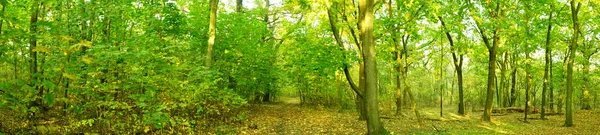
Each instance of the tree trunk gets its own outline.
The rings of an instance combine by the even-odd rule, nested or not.
[[[516,64],[516,56],[517,58],[516,52],[514,55],[513,53],[512,62],[513,70],[511,74],[511,88],[510,93],[511,93],[509,106],[514,108],[517,97],[516,87],[517,79],[516,81],[517,76],[517,72],[518,68]]]
[[[548,79],[549,83],[549,111],[550,109],[551,113],[554,113],[554,106],[555,102],[553,88],[554,81],[553,80],[553,63],[554,62],[550,61],[549,66],[549,75]],[[547,52],[549,53],[548,55],[552,56],[552,48],[548,48],[551,49]]]
[[[461,115],[465,115],[464,95],[463,86],[463,77],[462,70],[463,58],[463,54],[458,54],[458,58],[457,59],[457,54],[458,52],[454,45],[454,43],[451,35],[447,29],[446,25],[441,16],[438,17],[438,18],[443,27],[445,31],[445,34],[450,44],[451,48],[451,50],[454,49],[452,52],[453,64],[454,65],[457,76],[458,83],[459,97],[458,113]]]
[[[216,33],[216,22],[218,6],[218,1],[220,0],[211,0],[209,1],[210,5],[210,8],[209,13],[210,11],[209,20],[209,36],[207,48],[207,53],[205,57],[205,66],[208,68],[210,68],[213,60],[213,48],[215,43]]]
[[[365,97],[363,97],[357,96],[356,100],[357,100],[356,102],[359,113],[359,120],[366,121],[367,119],[367,112],[365,104]],[[366,88],[365,69],[364,62],[360,62],[359,66],[359,90],[363,93],[365,93]],[[362,49],[361,52],[361,57],[363,56],[362,53]],[[363,58],[364,60],[364,57]]]
[[[401,80],[400,76],[401,72],[401,67],[399,64],[395,69],[396,72],[395,77],[396,84],[395,95],[396,113],[394,114],[399,115],[401,114],[402,106],[402,97],[401,84]],[[399,57],[400,53],[399,51],[396,51],[396,57],[398,57]],[[398,58],[396,60],[397,63],[400,63],[400,59]]]
[[[567,86],[566,93],[567,93],[566,98],[566,109],[565,122],[564,126],[569,127],[573,126],[573,115],[572,104],[573,82],[573,67],[575,55],[577,48],[577,43],[579,34],[579,30],[578,13],[581,6],[581,3],[578,2],[577,6],[575,6],[575,1],[573,0],[570,2],[571,8],[572,17],[573,25],[573,29],[574,33],[572,39],[571,44],[569,47],[570,52],[569,55],[569,59],[567,67],[567,81],[566,88]]]
[[[582,99],[582,105],[581,109],[586,110],[590,110],[592,109],[591,105],[590,88],[590,80],[589,76],[590,74],[591,56],[594,54],[592,53],[585,54],[585,53],[583,54],[587,56],[584,56],[585,60],[583,63],[583,72],[584,74],[582,78],[583,78],[584,85],[582,87],[582,96],[581,101]]]
[[[440,117],[443,117],[443,100],[444,86],[445,84],[443,74],[444,76],[444,70],[443,66],[444,66],[443,62],[444,54],[444,49],[443,44],[440,44],[441,49],[440,52],[440,72],[439,81],[438,81],[440,84],[439,88],[440,92]]]
[[[495,84],[495,77],[496,61],[497,45],[493,45],[488,51],[490,56],[489,55],[488,72],[488,78],[487,93],[485,106],[484,113],[482,117],[483,121],[491,121],[491,115],[493,99]],[[493,42],[498,42],[496,37]]]
[[[243,8],[243,0],[236,0],[236,12],[241,13]]]
[[[532,85],[531,83],[532,79],[532,77],[530,71],[531,65],[527,62],[526,65],[527,68],[525,69],[526,79],[525,97],[525,106],[524,117],[524,121],[527,122],[527,117],[529,112],[530,112],[529,108],[530,102],[530,93]],[[530,56],[528,52],[526,54],[526,59],[525,61],[528,61],[530,58]]]
[[[541,113],[540,115],[541,119],[546,119],[545,115],[546,115],[545,109],[546,103],[547,89],[549,88],[548,85],[552,85],[550,81],[549,83],[549,72],[551,60],[551,52],[550,42],[551,38],[552,22],[553,12],[551,12],[548,21],[548,27],[546,36],[545,55],[545,56],[544,77],[542,94],[542,98]],[[552,8],[552,6],[549,7]]]
[[[381,134],[386,133],[385,130],[381,124],[380,121],[378,109],[378,102],[377,95],[378,97],[377,82],[376,54],[374,41],[373,34],[373,29],[374,15],[373,11],[374,1],[372,0],[359,0],[359,6],[361,17],[359,18],[361,21],[361,29],[360,29],[362,37],[361,37],[363,49],[362,52],[364,60],[365,70],[365,102],[367,113],[367,119],[368,135],[377,135]]]
[[[357,97],[356,102],[359,114],[359,119],[361,120],[365,120],[366,118],[366,114],[363,108],[364,108],[362,104],[364,104],[362,101],[364,97],[364,94],[362,90],[355,85],[353,80],[350,74],[347,63],[344,63],[343,68],[344,73],[346,78],[352,90],[356,93]],[[330,25],[335,40],[341,50],[345,50],[343,43],[339,34],[339,32],[336,26],[336,21],[334,17],[330,8],[328,8],[327,12]],[[360,71],[362,75],[363,70],[364,71],[361,63],[361,67]],[[348,57],[344,54],[343,55],[344,61]],[[364,83],[359,85],[364,86]]]
[[[396,61],[396,65],[394,68],[396,73],[395,74],[394,73],[396,86],[395,91],[395,98],[396,110],[395,115],[399,115],[401,114],[402,106],[402,99],[401,82],[400,73],[401,75],[402,65],[401,61],[402,55],[401,48],[399,47],[399,43],[397,30],[397,26],[393,24],[392,28],[392,32],[391,33],[395,51],[393,52],[394,58],[395,63]],[[390,18],[394,18],[393,9],[391,4],[391,0],[386,2],[384,1],[387,7],[388,15]]]
[[[37,1],[33,1],[32,10],[30,20],[30,27],[29,31],[30,36],[29,41],[30,46],[29,49],[29,53],[31,54],[30,67],[30,85],[34,87],[38,90],[37,96],[42,97],[44,92],[43,89],[39,89],[38,84],[33,83],[40,80],[39,79],[38,75],[36,75],[38,72],[37,57],[37,53],[38,52],[34,51],[37,46],[37,40],[36,35],[37,37],[37,25],[38,19],[39,7],[40,5],[38,1],[36,0]],[[42,102],[41,98],[36,98],[35,104],[41,107],[42,103]]]
[[[493,100],[495,86],[496,84],[495,80],[496,59],[497,55],[498,45],[500,43],[499,38],[500,40],[499,34],[501,26],[495,26],[495,28],[492,32],[493,36],[492,37],[493,43],[490,43],[488,36],[485,35],[484,29],[482,29],[480,22],[476,21],[475,22],[479,34],[483,40],[486,46],[489,53],[488,70],[487,90],[486,97],[484,112],[482,116],[482,120],[485,121],[491,121],[491,117]],[[494,19],[499,18],[500,12],[501,3],[496,3],[496,6],[493,14],[491,15]]]

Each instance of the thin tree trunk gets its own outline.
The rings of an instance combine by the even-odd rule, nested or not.
[[[30,31],[29,45],[30,43],[29,52],[31,57],[30,64],[30,75],[31,83],[30,85],[34,86],[38,91],[37,96],[42,97],[44,92],[43,89],[39,89],[39,87],[33,82],[38,81],[39,77],[37,77],[38,70],[37,59],[37,53],[38,52],[34,51],[37,46],[37,37],[36,39],[37,33],[37,26],[39,9],[40,3],[36,0],[34,1],[33,1],[31,17],[30,18],[30,26],[29,33]],[[35,102],[36,105],[41,106],[42,104],[41,98],[37,98]]]
[[[455,47],[453,52],[452,50],[453,65],[454,65],[457,76],[458,83],[459,97],[458,113],[461,115],[465,115],[464,95],[463,82],[462,66],[463,62],[463,54],[459,54],[457,59],[457,51]],[[438,18],[440,22],[446,31],[445,30],[445,34],[450,44],[451,48],[454,47],[454,43],[451,35],[447,29],[446,25],[443,20],[442,16],[438,16]]]
[[[591,52],[584,52],[584,57],[585,61],[583,63],[583,70],[584,76],[582,77],[583,79],[584,84],[582,87],[582,96],[581,100],[582,104],[581,109],[586,110],[591,110],[592,108],[591,104],[590,89],[590,77],[588,76],[590,73],[591,57],[595,52],[589,53]],[[589,51],[591,50],[587,50],[585,51]]]
[[[550,109],[551,113],[554,113],[554,106],[555,102],[553,88],[554,81],[553,80],[553,63],[554,62],[550,61],[549,66],[549,75],[548,79],[549,83],[549,111]],[[546,53],[550,53],[548,55],[552,56],[552,48],[548,48],[551,49]]]
[[[514,107],[516,102],[517,96],[516,88],[517,78],[517,72],[518,68],[516,64],[516,56],[517,58],[516,52],[511,59],[513,64],[512,63],[513,69],[513,70],[511,74],[511,89],[510,93],[511,93],[509,106],[512,107]]]
[[[442,80],[444,80],[443,76],[444,74],[444,70],[443,66],[444,66],[443,62],[444,54],[444,49],[443,44],[440,44],[441,49],[440,52],[440,72],[439,81],[438,81],[440,84],[439,88],[440,90],[440,117],[443,117],[443,100],[444,86],[445,82]]]
[[[334,36],[334,38],[341,50],[345,51],[345,48],[342,41],[337,28],[335,24],[336,24],[335,18],[333,17],[332,12],[330,8],[328,8],[327,13],[328,13],[328,17],[331,29]],[[363,94],[356,85],[353,80],[350,74],[348,64],[344,63],[343,68],[344,73],[347,81],[351,87],[352,90],[356,93],[357,97],[363,97]],[[345,61],[347,57],[344,53],[343,56],[343,57]]]
[[[209,37],[208,41],[207,52],[205,60],[205,66],[208,68],[210,68],[213,60],[213,53],[214,49],[213,48],[215,43],[216,33],[216,24],[217,12],[218,8],[217,8],[219,0],[211,0],[209,1],[210,5],[209,25]]]
[[[540,115],[541,119],[545,120],[547,118],[545,117],[546,113],[545,108],[546,104],[546,100],[548,85],[552,85],[550,81],[549,83],[549,72],[551,60],[551,55],[550,51],[551,49],[550,44],[551,36],[552,24],[553,12],[551,12],[548,21],[548,27],[546,37],[546,43],[545,48],[546,52],[545,57],[544,79],[543,83],[542,98],[541,113]],[[549,7],[552,8],[552,6]]]
[[[525,71],[526,76],[526,80],[525,97],[525,108],[524,117],[524,121],[527,122],[527,117],[529,112],[530,98],[530,93],[532,85],[531,83],[532,79],[532,77],[530,71],[530,65],[528,62],[526,65],[527,67]],[[530,57],[529,53],[526,53],[526,60],[527,62],[530,58]]]
[[[392,29],[392,40],[394,45],[395,51],[393,52],[394,58],[395,63],[396,61],[396,65],[394,68],[396,73],[394,74],[395,78],[396,85],[395,94],[395,98],[396,110],[395,115],[399,115],[401,114],[402,106],[402,98],[401,83],[401,79],[400,77],[402,66],[401,62],[402,54],[400,50],[397,30],[397,26],[393,24]],[[391,4],[393,0],[390,0],[385,3],[387,7],[388,15],[390,18],[394,18],[393,9]]]

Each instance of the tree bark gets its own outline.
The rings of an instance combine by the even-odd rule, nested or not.
[[[575,6],[575,0],[571,0],[570,4],[571,6],[571,13],[573,24],[573,35],[572,39],[571,44],[569,47],[570,50],[568,63],[567,68],[567,82],[566,87],[567,85],[566,94],[567,92],[566,99],[566,109],[565,122],[564,126],[569,127],[573,126],[573,115],[572,104],[573,82],[573,69],[574,59],[576,54],[575,53],[577,49],[577,43],[579,34],[579,30],[578,13],[581,6],[581,3],[577,2],[577,6]]]
[[[30,23],[29,34],[30,34],[29,41],[30,46],[29,48],[29,52],[31,57],[30,62],[30,85],[34,87],[38,90],[37,96],[41,97],[36,99],[35,104],[41,107],[42,103],[41,96],[42,97],[44,92],[43,89],[39,89],[39,87],[33,82],[35,82],[39,81],[39,77],[37,77],[38,70],[37,59],[37,51],[36,53],[35,49],[37,46],[37,27],[39,8],[40,4],[39,1],[35,0],[34,2],[33,0],[32,10],[30,19]]]
[[[496,60],[499,41],[499,36],[500,28],[496,22],[495,27],[492,33],[493,33],[492,40],[494,42],[490,43],[488,36],[485,35],[484,29],[482,29],[480,22],[476,21],[475,22],[479,34],[483,40],[487,48],[489,53],[488,70],[488,75],[486,97],[484,112],[482,116],[482,121],[491,121],[491,117],[493,100],[495,85],[496,85],[495,78]],[[490,12],[490,16],[495,19],[499,18],[500,14],[500,8],[501,3],[496,3],[495,11]]]
[[[530,71],[531,65],[528,63],[526,63],[526,67],[527,67],[525,71],[526,76],[526,80],[525,97],[525,106],[524,117],[524,121],[527,122],[527,118],[528,114],[530,111],[529,107],[530,103],[530,93],[532,85],[531,83],[532,79],[532,77]],[[526,60],[527,62],[530,58],[529,52],[527,52],[526,55]]]
[[[214,49],[213,48],[215,43],[216,33],[216,22],[218,6],[218,0],[210,0],[209,3],[210,3],[209,18],[209,36],[207,48],[207,53],[205,57],[205,67],[210,68],[213,60],[213,53]]]
[[[360,18],[361,22],[361,30],[363,51],[363,55],[365,67],[365,82],[366,80],[365,98],[367,114],[367,119],[368,135],[377,135],[382,134],[386,132],[381,123],[379,118],[377,92],[378,94],[377,85],[377,75],[376,58],[376,54],[373,34],[373,30],[374,14],[373,12],[374,0],[359,0],[359,11],[363,17]]]
[[[541,112],[540,117],[545,120],[546,119],[545,114],[546,116],[546,111],[545,111],[547,91],[549,87],[547,86],[552,84],[553,83],[549,82],[550,75],[549,77],[550,70],[549,72],[551,60],[551,48],[550,44],[551,36],[552,24],[553,12],[551,11],[548,21],[548,27],[546,36],[545,55],[545,56],[544,77],[542,95],[542,99]],[[549,7],[552,8],[552,6]]]
[[[510,99],[509,106],[514,108],[517,97],[516,86],[517,80],[516,80],[518,68],[516,64],[516,56],[517,58],[516,52],[511,59],[513,68],[512,70],[511,77],[511,82]]]
[[[590,74],[590,72],[591,58],[592,54],[588,54],[590,55],[584,53],[585,56],[584,57],[585,61],[583,63],[583,72],[584,74],[582,78],[583,78],[584,85],[582,87],[582,99],[581,97],[582,104],[581,109],[586,110],[590,110],[592,109],[591,105],[590,88],[591,88],[589,82],[590,84],[590,79],[588,75]]]
[[[454,44],[453,39],[447,28],[447,27],[441,16],[438,16],[438,18],[443,27],[445,31],[445,34],[450,44],[451,48],[451,50],[454,49],[452,52],[453,64],[454,65],[457,76],[458,84],[459,96],[458,113],[461,115],[465,115],[464,97],[463,84],[463,76],[462,72],[463,58],[463,54],[458,54],[458,59],[457,56],[457,49],[451,47],[455,47]]]
[[[549,75],[548,79],[549,83],[549,110],[552,112],[550,113],[554,113],[554,106],[555,102],[553,88],[553,63],[554,62],[550,61],[549,66]],[[550,48],[550,50],[548,52],[551,57],[552,55],[552,48]]]
[[[395,98],[396,110],[395,115],[399,115],[401,114],[402,106],[402,99],[401,78],[400,76],[402,68],[401,60],[402,56],[401,49],[399,46],[399,42],[397,30],[398,29],[396,25],[394,25],[393,24],[391,33],[395,51],[393,52],[394,58],[395,63],[396,61],[396,66],[394,66],[395,71],[395,75],[394,73],[396,86],[395,91],[395,95],[394,93]],[[386,4],[388,13],[388,16],[390,16],[390,18],[394,18],[393,9],[391,4],[393,0],[389,0]]]

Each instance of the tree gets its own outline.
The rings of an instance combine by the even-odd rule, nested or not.
[[[208,68],[210,68],[213,60],[213,51],[214,51],[213,47],[215,43],[216,33],[216,24],[218,5],[218,1],[220,0],[210,0],[209,3],[210,3],[209,18],[209,37],[208,41],[207,52],[205,56],[205,66]]]
[[[31,14],[30,18],[30,22],[29,33],[30,34],[29,41],[29,53],[31,58],[30,59],[30,86],[31,84],[33,88],[34,86],[38,92],[36,96],[42,97],[44,93],[44,89],[39,87],[38,83],[40,80],[39,81],[38,69],[37,50],[37,38],[38,26],[37,26],[39,10],[40,3],[36,0],[37,1],[33,1]],[[43,106],[41,98],[36,98],[35,104],[39,107]]]
[[[335,24],[336,24],[336,21],[333,15],[331,7],[327,8],[327,13],[331,29],[332,32],[335,40],[341,50],[345,50],[344,44],[343,43],[339,34],[339,32]],[[349,84],[352,90],[356,93],[357,97],[365,98],[364,97],[364,95],[359,89],[354,82],[351,76],[348,66],[348,64],[344,63],[343,67],[343,71],[347,81]],[[343,56],[345,60],[347,58],[345,54]]]
[[[579,27],[578,14],[581,6],[581,2],[575,2],[575,0],[571,0],[570,2],[571,12],[571,17],[573,24],[573,34],[571,42],[569,46],[569,56],[568,54],[569,59],[567,65],[566,96],[566,100],[565,104],[566,109],[565,122],[564,126],[569,127],[573,126],[573,112],[572,108],[573,100],[572,102],[573,84],[573,66],[577,48],[578,47],[577,45],[579,33]]]
[[[395,81],[396,85],[394,97],[395,98],[396,110],[395,115],[399,115],[401,114],[402,106],[402,90],[401,86],[402,82],[401,78],[402,70],[402,52],[400,47],[398,46],[400,45],[398,37],[398,29],[397,25],[392,25],[391,35],[393,47],[394,47],[393,58],[395,65],[394,70],[397,72],[393,75],[395,76]],[[386,2],[385,2],[387,10],[387,13],[390,19],[396,19],[393,10],[392,5],[392,1],[390,0]],[[396,8],[400,8],[399,6]]]
[[[377,75],[377,71],[376,54],[375,45],[373,37],[373,24],[375,20],[373,10],[374,4],[374,0],[359,0],[359,10],[360,16],[359,18],[360,24],[361,42],[363,47],[362,54],[364,59],[365,71],[365,104],[367,112],[367,120],[368,134],[373,135],[383,134],[387,132],[381,124],[379,116],[378,105]]]
[[[458,110],[458,114],[465,115],[464,95],[463,73],[462,69],[463,63],[463,59],[464,54],[459,54],[456,49],[454,43],[453,39],[441,16],[437,16],[441,24],[444,29],[447,40],[448,38],[449,43],[453,50],[452,53],[453,65],[454,65],[457,76],[458,83],[459,99]]]
[[[552,55],[551,50],[552,52],[551,42],[552,20],[554,12],[552,10],[552,5],[550,5],[550,10],[551,8],[550,14],[548,20],[548,26],[546,35],[545,52],[545,57],[544,72],[543,83],[542,98],[541,113],[540,115],[541,119],[546,119],[546,113],[545,109],[546,103],[546,98],[548,89],[550,89],[550,91],[552,91],[550,88],[552,84],[552,76],[549,74],[553,71],[551,71],[551,65],[552,61],[551,57]],[[552,95],[552,92],[550,92],[550,95]],[[552,103],[552,98],[551,101]]]
[[[487,91],[484,112],[482,116],[482,120],[487,121],[491,121],[491,117],[493,100],[494,91],[496,83],[495,78],[496,60],[500,35],[501,27],[499,26],[499,22],[494,23],[495,25],[492,31],[492,37],[487,36],[487,32],[481,24],[483,19],[478,17],[473,17],[476,23],[475,23],[479,34],[488,50],[489,55],[488,68]],[[492,2],[488,1],[485,4],[491,5],[495,8],[491,9],[487,9],[489,16],[490,14],[490,19],[495,20],[499,20],[502,15],[503,10],[501,8],[501,4],[504,3],[500,1]],[[494,40],[491,43],[490,40]],[[483,6],[486,7],[488,6]]]

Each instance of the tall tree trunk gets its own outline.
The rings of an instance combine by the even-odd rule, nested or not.
[[[549,66],[549,75],[548,79],[549,83],[549,111],[550,109],[551,113],[554,113],[554,106],[555,102],[553,88],[554,81],[553,80],[553,63],[554,62],[550,61]],[[548,55],[552,56],[552,48],[549,48],[551,49],[547,52],[549,53]]]
[[[265,9],[266,13],[264,15],[263,20],[267,25],[271,25],[268,23],[270,22],[269,13],[270,4],[270,0],[265,0]],[[261,95],[263,96],[263,101],[261,102],[271,102],[271,99],[273,95],[271,90],[269,87],[266,91],[265,89],[265,94]],[[265,36],[262,37],[263,41],[264,41],[268,43],[269,38]]]
[[[496,42],[499,42],[497,36],[494,36],[494,45],[488,50],[490,57],[489,55],[488,72],[488,76],[487,95],[484,113],[482,117],[483,121],[491,121],[492,105],[493,101],[494,89],[496,84],[495,83],[496,56],[498,47]]]
[[[356,101],[357,107],[360,113],[359,120],[362,120],[367,121],[368,114],[366,102],[366,83],[365,60],[364,49],[365,33],[362,32],[363,22],[366,14],[365,11],[366,6],[360,4],[364,4],[366,3],[362,0],[359,3],[358,8],[359,6],[359,11],[354,13],[357,13],[358,15],[357,30],[358,28],[358,40],[356,34],[351,34],[354,38],[358,48],[360,56],[361,57],[363,61],[360,62],[359,73],[359,90],[363,93],[365,93],[365,97],[357,97]],[[354,33],[352,28],[350,28],[352,33]],[[353,2],[353,5],[355,5],[355,2]]]
[[[378,107],[378,100],[377,79],[376,54],[373,34],[373,30],[374,14],[373,12],[374,0],[359,0],[359,10],[361,14],[360,20],[362,40],[364,64],[365,66],[365,89],[365,102],[367,113],[367,119],[368,135],[377,135],[387,133],[381,124],[379,116]]]
[[[37,37],[36,39],[37,33],[37,27],[39,8],[40,4],[39,1],[35,0],[33,2],[31,15],[30,20],[30,26],[29,33],[30,31],[29,44],[30,44],[29,51],[31,57],[30,64],[30,75],[31,83],[30,85],[34,86],[38,91],[37,96],[42,97],[44,92],[43,89],[39,89],[39,87],[33,82],[39,81],[39,77],[36,77],[39,75],[35,75],[38,73],[37,57],[37,53],[35,50],[37,46]],[[42,102],[41,98],[36,98],[35,104],[41,107],[42,103]]]
[[[541,112],[540,117],[545,120],[547,118],[545,117],[546,113],[545,109],[546,103],[547,89],[549,88],[548,85],[552,85],[551,80],[549,80],[550,76],[549,77],[550,72],[550,70],[549,72],[551,61],[552,63],[551,56],[551,48],[550,44],[551,36],[552,24],[553,12],[551,11],[548,21],[548,27],[546,36],[545,55],[545,56],[544,77],[542,95],[542,99]],[[552,6],[549,7],[552,8]]]
[[[581,102],[582,100],[582,105],[581,109],[586,110],[590,110],[592,109],[591,105],[590,88],[591,88],[589,82],[590,84],[590,79],[588,75],[590,74],[591,57],[593,53],[586,54],[584,53],[585,56],[584,57],[585,61],[583,63],[583,70],[584,76],[582,77],[583,79],[584,84],[582,87],[582,95]]]
[[[392,39],[394,46],[395,50],[393,53],[394,57],[393,57],[396,64],[394,67],[396,73],[395,74],[394,73],[396,86],[395,91],[395,98],[396,110],[395,115],[399,115],[401,114],[402,106],[402,97],[401,84],[401,80],[400,76],[402,67],[401,60],[402,56],[401,49],[399,46],[399,43],[397,27],[396,25],[393,25],[391,35],[392,35]],[[387,7],[388,16],[391,18],[395,17],[393,13],[392,6],[392,0],[390,0],[385,3]]]
[[[577,7],[575,4],[575,0],[570,1],[573,25],[573,35],[572,39],[571,44],[569,47],[570,52],[569,55],[569,59],[567,67],[567,82],[566,87],[567,85],[566,94],[567,92],[566,99],[566,109],[565,122],[564,126],[569,127],[573,126],[573,115],[572,104],[573,82],[573,69],[574,59],[576,54],[578,37],[579,35],[579,30],[578,13],[581,6],[581,3],[577,2]]]
[[[444,49],[443,44],[440,44],[440,70],[439,81],[438,81],[440,84],[439,88],[440,92],[440,117],[443,117],[443,100],[444,86],[445,84],[443,74],[444,76],[444,66],[443,62],[444,54]]]
[[[565,103],[565,95],[567,81],[566,80],[567,73],[566,72],[562,72],[561,75],[561,81],[563,84],[559,91],[557,102],[557,113],[563,113],[563,110],[566,104]],[[566,71],[570,55],[569,57],[570,50],[565,51],[566,55],[563,59],[563,63],[561,67],[562,69],[562,71]]]
[[[215,43],[216,33],[216,24],[218,5],[218,1],[220,0],[210,0],[209,3],[210,3],[209,18],[209,37],[208,41],[207,52],[205,58],[205,67],[210,68],[213,60],[213,53],[214,49],[213,48]]]
[[[464,95],[463,82],[462,66],[463,64],[463,54],[458,54],[458,58],[457,55],[458,52],[454,45],[453,39],[447,28],[447,27],[441,16],[438,16],[438,18],[443,27],[445,31],[445,34],[450,44],[451,48],[451,50],[454,49],[452,52],[453,64],[454,65],[457,76],[458,84],[459,96],[458,113],[461,115],[465,115]]]
[[[518,68],[516,64],[516,57],[517,57],[516,53],[514,53],[512,59],[511,57],[512,64],[513,62],[512,67],[511,80],[510,101],[509,105],[510,107],[514,107],[516,102],[517,96],[516,88],[517,78],[517,72]]]
[[[524,121],[527,122],[527,118],[528,114],[530,111],[529,107],[530,103],[530,93],[532,85],[531,83],[532,79],[531,72],[530,74],[530,69],[531,65],[527,62],[526,65],[527,68],[525,69],[526,79],[525,97],[525,108],[524,117]],[[528,52],[526,54],[526,59],[525,61],[528,61],[530,58],[530,56]]]
[[[500,37],[499,36],[501,27],[496,25],[492,33],[493,34],[492,38],[493,42],[491,44],[488,37],[485,34],[484,29],[482,29],[480,22],[476,21],[475,22],[479,34],[483,40],[486,46],[489,53],[488,70],[487,90],[484,111],[482,118],[483,121],[491,121],[491,117],[493,100],[495,85],[496,85],[495,78],[496,60],[499,41]],[[496,3],[495,9],[491,16],[495,19],[499,18],[501,10],[501,3]]]

